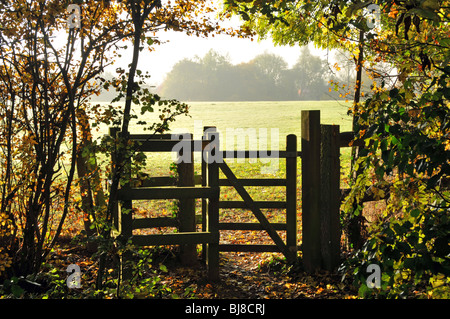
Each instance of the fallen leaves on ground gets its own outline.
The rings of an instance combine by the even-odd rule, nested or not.
[[[140,270],[142,274],[140,280],[148,280],[157,277],[157,286],[165,287],[164,292],[156,297],[166,299],[177,298],[185,299],[189,298],[202,299],[338,299],[357,298],[357,290],[340,282],[340,276],[334,273],[324,272],[318,272],[314,274],[308,274],[299,269],[285,264],[281,254],[277,253],[247,253],[221,252],[220,257],[220,281],[215,283],[209,282],[205,265],[199,261],[197,265],[188,267],[181,265],[177,256],[177,247],[157,249],[152,257],[152,265],[145,266],[151,271]],[[89,253],[81,247],[71,248],[66,245],[63,249],[57,249],[48,262],[54,268],[59,269],[60,276],[65,279],[67,266],[73,263],[80,265],[82,276],[82,289],[92,289],[96,280],[97,263],[93,261]],[[133,298],[156,298],[143,293],[136,293]],[[107,272],[113,276],[114,268],[108,267]],[[80,298],[84,297],[84,293],[80,291]],[[76,298],[73,292],[68,292]],[[114,293],[110,297],[114,298]]]
[[[172,262],[167,260],[168,264],[168,271],[167,276],[162,282],[169,287],[174,295],[192,298],[209,299],[215,298],[220,299],[295,299],[299,298],[332,299],[357,298],[357,291],[341,283],[340,276],[327,272],[321,272],[311,275],[300,271],[281,269],[283,262],[273,257],[274,254],[264,253],[221,253],[220,282],[211,283],[206,280],[206,268],[200,265],[195,268],[182,267],[176,260]],[[185,295],[187,290],[189,294]]]

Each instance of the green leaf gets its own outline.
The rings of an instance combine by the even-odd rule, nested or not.
[[[371,290],[366,284],[367,283],[363,283],[360,287],[358,291],[358,295],[364,298],[366,296],[369,294],[370,294]]]
[[[440,257],[444,257],[450,254],[450,247],[448,242],[448,238],[444,238],[440,237],[436,239],[433,246],[433,247],[435,254]]]
[[[401,235],[405,233],[406,232],[406,228],[404,226],[397,223],[393,225],[393,227],[395,231],[398,235]]]
[[[407,241],[411,246],[415,247],[418,242],[419,237],[415,231],[414,233],[407,237]]]
[[[383,178],[385,171],[383,167],[377,167],[376,170],[376,174],[380,179]]]
[[[410,254],[411,252],[411,248],[407,243],[403,242],[399,242],[398,245],[399,248],[402,253],[406,254]]]
[[[159,267],[160,270],[164,272],[168,272],[167,267],[165,265],[161,264]]]
[[[391,136],[391,140],[392,144],[396,145],[399,144],[399,140],[394,136]]]
[[[404,267],[408,269],[415,269],[416,265],[415,258],[406,258],[404,262]]]
[[[386,139],[383,139],[382,141],[381,139],[380,148],[383,152],[386,151],[387,151],[387,143]]]

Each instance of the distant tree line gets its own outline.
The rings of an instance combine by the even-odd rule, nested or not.
[[[303,47],[297,62],[292,68],[288,68],[288,63],[280,56],[270,53],[265,53],[257,56],[249,62],[233,65],[228,57],[211,50],[203,58],[185,59],[178,62],[168,74],[158,90],[161,96],[175,98],[186,101],[244,101],[267,100],[322,100],[339,99],[339,93],[334,90],[330,90],[330,81],[335,76],[331,71],[326,62],[319,57],[312,55],[307,47]]]

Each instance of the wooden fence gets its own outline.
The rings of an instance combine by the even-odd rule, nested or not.
[[[192,148],[200,142],[202,154],[206,157],[208,172],[208,183],[200,187],[195,187],[194,180],[193,162],[183,162],[178,164],[178,171],[179,177],[176,182],[170,177],[140,179],[134,180],[130,177],[129,182],[118,191],[118,199],[121,204],[116,209],[116,213],[114,218],[116,227],[124,242],[131,238],[132,245],[141,246],[181,245],[182,258],[185,263],[191,263],[192,248],[197,244],[207,243],[206,259],[209,279],[216,282],[219,278],[219,231],[218,226],[219,216],[218,203],[219,199],[218,172],[217,162],[207,160],[213,150],[209,145],[211,141],[206,140],[200,141],[188,140],[183,143],[190,143]],[[144,200],[157,200],[159,199],[176,199],[180,200],[179,218],[171,217],[145,218],[133,219],[133,201]],[[153,136],[149,135],[130,135],[129,139],[135,143],[136,151],[149,152],[172,152],[180,142],[175,140],[169,140],[170,135]],[[196,232],[195,225],[195,198],[206,199],[206,227],[200,232]],[[146,228],[156,228],[159,227],[178,227],[179,232],[175,233],[143,235],[134,235],[132,230]],[[129,277],[129,269],[122,269],[123,278]],[[117,136],[121,133],[114,129],[109,131],[112,136]],[[128,256],[122,256],[121,265],[125,265]]]
[[[185,146],[189,145],[190,154],[182,154],[184,161],[178,164],[178,180],[171,177],[152,177],[127,184],[120,189],[118,199],[123,203],[117,210],[115,221],[117,227],[124,238],[131,238],[133,244],[145,246],[162,245],[180,245],[182,262],[189,264],[196,261],[196,244],[203,244],[203,257],[206,261],[209,279],[214,281],[219,279],[219,251],[282,252],[291,263],[297,259],[297,251],[301,249],[303,263],[306,271],[313,272],[318,269],[334,270],[340,263],[340,226],[339,209],[341,200],[340,179],[340,148],[348,146],[353,137],[351,133],[340,133],[338,125],[320,125],[320,111],[301,111],[301,152],[297,152],[297,136],[288,134],[286,142],[286,151],[277,151],[278,157],[286,160],[286,177],[266,179],[238,179],[224,160],[228,158],[260,158],[274,155],[269,150],[247,151],[221,151],[219,145],[219,134],[214,127],[204,127],[204,139],[198,141],[192,140],[192,134],[182,140]],[[134,219],[131,213],[133,200],[179,199],[179,212],[177,218],[169,217]],[[254,245],[220,244],[220,230],[265,230],[275,244],[269,245]],[[171,140],[171,135],[152,136],[146,135],[131,135],[130,139],[137,143],[137,150],[145,152],[172,152],[179,149],[180,140]],[[246,186],[261,186],[266,187],[281,186],[286,187],[286,197],[284,201],[254,201],[246,190]],[[239,208],[251,210],[259,223],[219,222],[219,209]],[[302,177],[302,244],[298,246],[297,195],[297,157],[302,157],[301,165]],[[286,215],[286,223],[270,223],[261,210],[267,208],[285,209]],[[177,227],[179,232],[170,234],[134,235],[132,230],[155,227]],[[242,201],[220,201],[220,187],[233,186],[241,197]],[[201,176],[194,176],[194,155],[197,151],[202,154],[201,169]],[[195,198],[202,198],[201,215],[195,215]],[[282,240],[277,231],[286,231],[286,241]],[[198,224],[202,225],[200,233],[195,231]],[[219,178],[219,170],[223,172],[226,178]],[[118,130],[112,130],[111,134],[116,136]]]

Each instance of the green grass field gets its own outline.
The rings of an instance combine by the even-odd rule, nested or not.
[[[321,123],[326,124],[335,124],[341,126],[341,131],[347,131],[351,129],[351,118],[347,114],[350,103],[331,101],[288,101],[286,102],[189,102],[190,110],[190,117],[180,116],[177,121],[172,124],[172,129],[177,132],[185,131],[196,134],[198,130],[198,126],[216,126],[220,132],[226,132],[227,129],[234,129],[241,128],[245,129],[252,128],[257,129],[264,128],[268,129],[275,128],[279,129],[280,135],[280,145],[284,146],[285,136],[289,134],[295,134],[300,137],[301,129],[301,110],[321,110]],[[137,125],[131,126],[131,131],[141,132],[141,128]],[[150,120],[151,116],[144,118],[144,120]],[[198,133],[201,133],[201,127]]]
[[[290,134],[296,134],[298,138],[298,147],[300,151],[301,137],[301,110],[321,110],[321,124],[331,124],[340,125],[340,132],[351,130],[352,118],[346,114],[351,103],[335,101],[291,101],[275,102],[270,101],[266,102],[188,102],[190,109],[189,116],[182,116],[170,125],[173,133],[193,133],[195,138],[201,138],[203,126],[216,126],[221,135],[221,149],[254,149],[255,144],[257,148],[260,142],[259,138],[266,128],[268,146],[259,149],[285,149],[286,136]],[[155,175],[166,174],[170,163],[173,159],[170,154],[150,154],[149,159],[149,166]],[[256,140],[247,138],[246,145],[242,145],[237,139],[231,139],[240,127],[248,134],[252,128],[256,134]],[[141,117],[130,126],[130,133],[144,133],[142,126],[135,124],[139,120],[144,120],[150,123],[157,120],[157,113]],[[279,140],[272,143],[272,129],[278,130]],[[349,153],[347,149],[342,149],[343,163],[349,159]],[[103,128],[101,133],[106,133],[107,129]],[[139,114],[138,109],[135,114]]]

